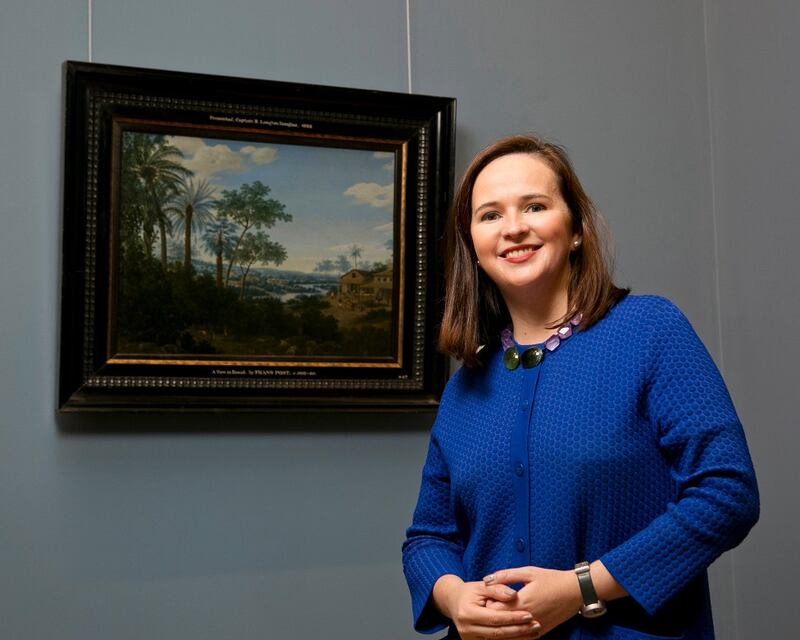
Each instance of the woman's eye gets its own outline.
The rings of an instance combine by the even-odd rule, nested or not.
[[[483,213],[480,218],[481,221],[492,221],[497,219],[501,216],[495,211],[489,211],[484,213]]]
[[[532,203],[526,207],[525,211],[537,212],[540,211],[545,210],[546,207],[543,204],[539,203]]]

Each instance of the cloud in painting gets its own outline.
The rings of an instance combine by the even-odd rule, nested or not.
[[[389,223],[385,224],[374,227],[373,230],[381,233],[390,235],[393,234],[394,228],[394,222]]]
[[[356,204],[368,205],[373,207],[386,209],[390,208],[393,202],[393,184],[382,185],[372,182],[368,183],[362,182],[353,185],[342,193],[351,199]]]
[[[271,147],[265,146],[257,146],[249,145],[242,148],[241,152],[249,157],[256,165],[265,165],[273,162],[277,156],[277,150]]]
[[[383,169],[389,172],[393,172],[395,164],[395,154],[391,152],[384,152],[381,151],[373,153],[373,157],[377,159],[384,160],[388,160],[390,161],[382,165]]]
[[[201,138],[178,136],[167,137],[167,142],[181,150],[184,155],[183,165],[193,171],[197,177],[209,179],[215,174],[224,172],[241,173],[245,171],[246,167],[241,155],[233,150],[226,144],[207,145]]]

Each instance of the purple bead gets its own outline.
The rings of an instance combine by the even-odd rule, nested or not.
[[[571,325],[568,324],[561,327],[557,330],[557,334],[562,340],[567,338],[571,336],[573,332]]]
[[[513,334],[510,327],[506,327],[501,333],[501,342],[504,350],[514,346]]]
[[[549,351],[554,351],[559,345],[561,341],[558,335],[552,335],[545,343],[545,348]]]
[[[571,324],[575,326],[579,325],[582,319],[582,313],[578,312],[570,321],[570,325]]]

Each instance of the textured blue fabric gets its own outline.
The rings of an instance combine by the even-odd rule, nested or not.
[[[598,323],[566,340],[535,369],[506,370],[498,347],[481,370],[460,369],[448,382],[432,432],[418,504],[403,547],[404,569],[411,593],[415,629],[429,634],[449,624],[429,601],[433,585],[440,576],[453,573],[466,580],[478,580],[494,570],[527,565],[570,570],[579,561],[600,559],[631,596],[609,603],[609,614],[595,620],[572,619],[547,638],[621,638],[678,637],[707,640],[713,638],[705,569],[718,555],[740,542],[758,518],[759,505],[755,477],[741,426],[719,371],[684,315],[668,299],[652,296],[626,296]]]

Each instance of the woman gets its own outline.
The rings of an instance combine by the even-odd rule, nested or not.
[[[412,595],[415,629],[428,633],[450,626],[450,637],[473,638],[658,638],[713,639],[706,569],[719,554],[740,542],[758,518],[758,494],[743,431],[717,368],[682,313],[665,298],[629,295],[612,283],[599,231],[599,218],[562,148],[533,136],[514,136],[499,141],[479,153],[467,169],[455,199],[448,230],[449,254],[445,309],[439,347],[465,364],[449,381],[432,433],[419,499],[403,550],[404,568]]]

